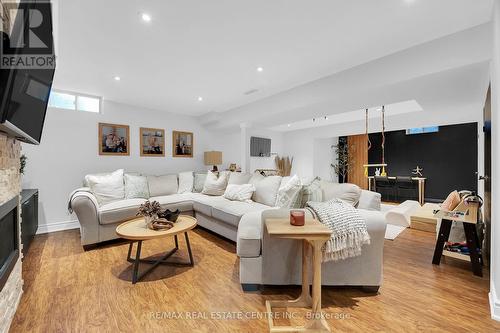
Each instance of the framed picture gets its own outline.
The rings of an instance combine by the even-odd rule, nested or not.
[[[140,128],[140,156],[165,156],[165,132],[163,129],[145,128]]]
[[[107,155],[128,156],[130,155],[129,140],[129,125],[122,125],[103,123],[98,123],[99,131],[99,140],[98,138],[99,146],[99,155]]]
[[[193,150],[194,142],[193,133],[189,132],[173,131],[173,139],[172,143],[173,149],[173,157],[193,157]]]

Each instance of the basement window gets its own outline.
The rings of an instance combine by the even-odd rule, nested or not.
[[[434,133],[439,132],[439,126],[432,126],[430,127],[425,127],[411,128],[406,130],[406,134],[409,135],[419,134],[428,133]]]
[[[48,106],[50,107],[76,111],[82,111],[96,113],[100,113],[101,106],[101,102],[102,98],[100,97],[70,92],[56,90],[52,90],[50,94]]]

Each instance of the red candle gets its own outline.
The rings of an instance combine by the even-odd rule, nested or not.
[[[305,222],[305,212],[300,210],[294,210],[290,211],[290,224],[294,226],[304,226]]]

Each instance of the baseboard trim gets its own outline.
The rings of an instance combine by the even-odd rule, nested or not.
[[[500,321],[500,301],[497,296],[494,285],[492,284],[491,283],[489,297],[490,308],[491,318],[497,321]]]
[[[48,224],[40,225],[38,227],[37,234],[42,234],[60,231],[67,230],[75,229],[79,229],[80,227],[78,220],[71,220],[73,221],[69,221],[57,222]]]

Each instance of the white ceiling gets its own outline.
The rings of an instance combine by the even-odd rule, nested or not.
[[[227,0],[148,0],[76,0],[58,2],[58,64],[54,87],[102,96],[107,99],[143,107],[193,115],[226,111],[377,58],[489,21],[493,0],[300,0],[257,0],[249,1]],[[153,17],[150,23],[142,22],[140,12],[147,12]],[[259,89],[255,94],[243,95],[250,89]],[[122,77],[120,83],[113,80],[115,75]],[[260,65],[265,69],[260,73],[255,70]],[[198,96],[202,96],[204,101],[198,102]]]

